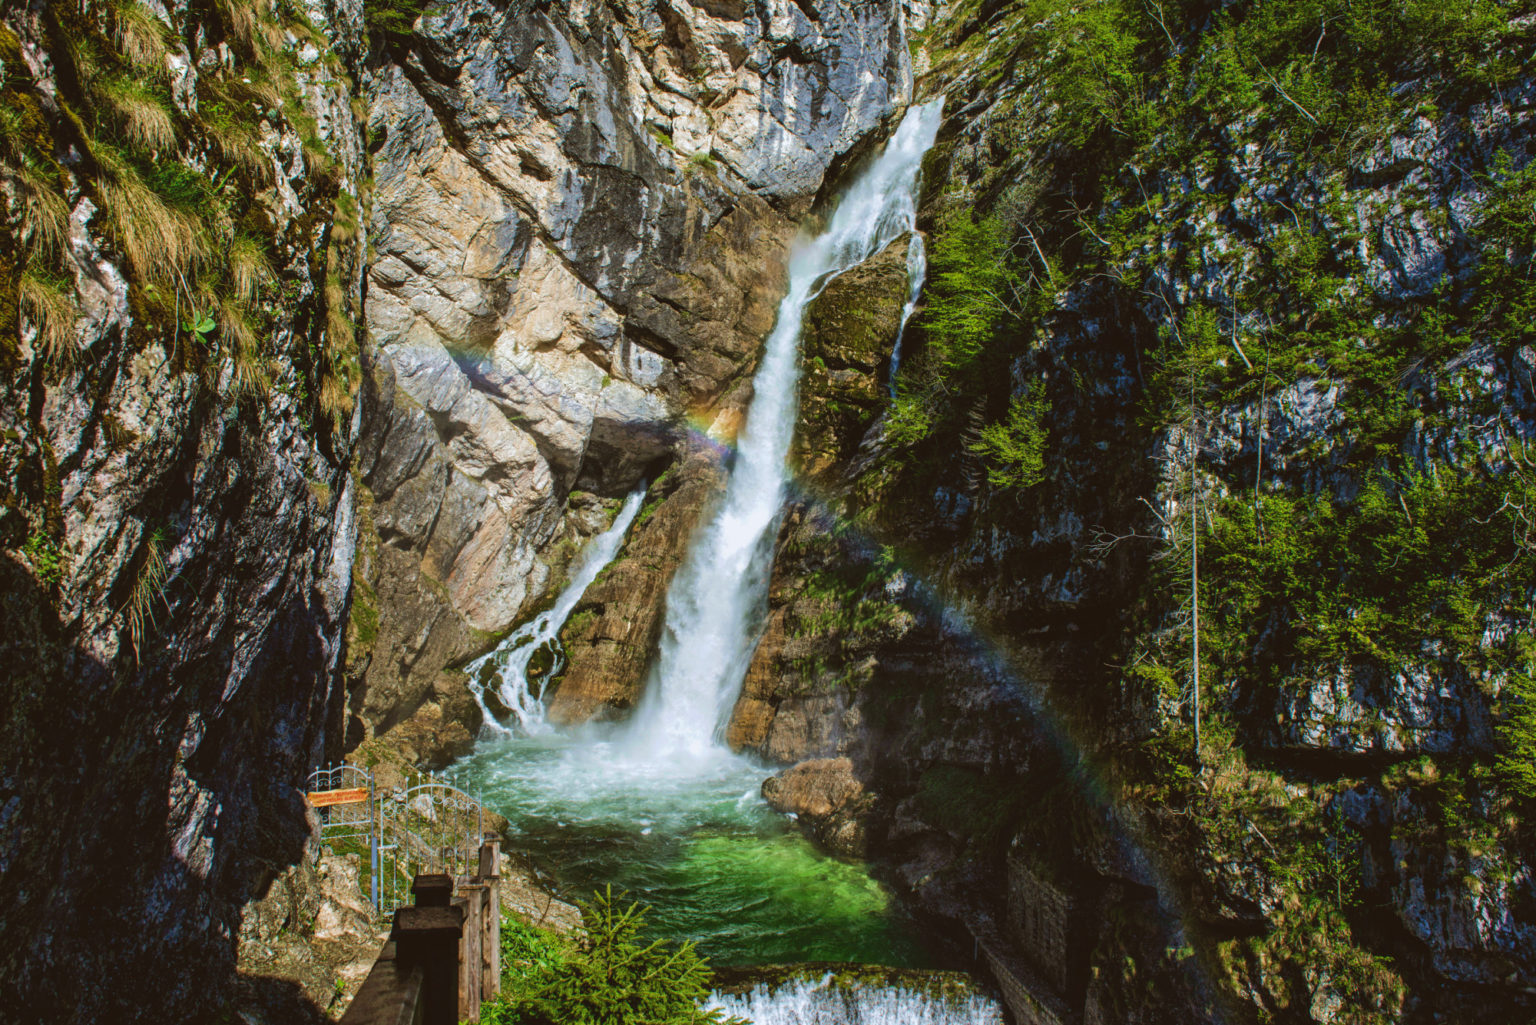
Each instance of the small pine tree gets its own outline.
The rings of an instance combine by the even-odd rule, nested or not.
[[[502,1000],[482,1010],[481,1025],[741,1025],[747,1024],[702,1007],[714,976],[691,942],[673,946],[660,939],[646,943],[641,937],[645,909],[636,903],[621,907],[614,900],[611,887],[588,902],[578,902],[584,916],[584,937],[572,946],[560,941],[531,942],[525,934],[509,937],[519,954],[514,963],[522,965],[522,978],[506,978]],[[504,929],[504,949],[510,940]]]
[[[1044,474],[1044,451],[1048,432],[1044,422],[1051,405],[1041,388],[1033,385],[1011,398],[1006,420],[983,427],[978,434],[978,440],[969,448],[986,461],[988,481],[995,487],[1023,490],[1039,482]]]

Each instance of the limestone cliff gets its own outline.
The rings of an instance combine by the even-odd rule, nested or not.
[[[787,761],[846,755],[870,800],[861,811],[869,844],[932,906],[998,925],[980,940],[1035,980],[1040,1020],[1475,1021],[1528,1016],[1533,849],[1529,829],[1530,692],[1532,439],[1536,426],[1529,319],[1532,83],[1520,60],[1533,31],[1529,5],[1360,13],[1319,28],[1320,5],[1023,5],[947,7],[924,38],[928,88],[948,93],[947,121],[929,165],[924,219],[933,270],[889,411],[781,534],[769,625],[732,725],[733,741]],[[1051,906],[1121,924],[1086,937],[1053,932]],[[1363,39],[1394,39],[1388,63],[1363,65]],[[1199,601],[1198,755],[1191,607]],[[811,822],[818,836],[844,827],[835,807]]]

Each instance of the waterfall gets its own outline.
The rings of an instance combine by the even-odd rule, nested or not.
[[[789,285],[753,381],[754,397],[739,439],[723,498],[697,532],[667,594],[664,631],[642,705],[632,722],[629,740],[641,758],[653,762],[701,761],[720,751],[718,735],[735,699],[757,641],[772,562],[777,523],[787,484],[786,458],[797,417],[796,389],[799,371],[799,345],[805,308],[829,280],[876,254],[915,225],[917,180],[922,158],[933,143],[942,113],[942,98],[910,109],[882,152],[851,182],[820,234],[796,244],[789,261]]]
[[[916,308],[926,276],[927,262],[925,242],[922,235],[914,229],[909,243],[907,255],[907,265],[909,284],[909,295],[903,309],[890,363],[888,379],[888,391],[893,398],[896,394],[896,380],[900,365],[901,349],[906,326]]]
[[[978,995],[944,997],[893,986],[859,985],[836,985],[830,974],[818,982],[799,979],[773,989],[761,984],[742,994],[712,994],[708,1005],[757,1025],[1003,1025],[1003,1017],[997,1001]]]
[[[471,689],[484,714],[484,730],[493,735],[505,736],[513,732],[501,724],[486,703],[487,692],[493,689],[499,702],[512,713],[523,733],[533,734],[547,730],[541,686],[536,692],[530,686],[527,674],[531,659],[547,646],[553,659],[545,679],[559,671],[565,663],[557,636],[581,597],[602,569],[614,559],[643,501],[645,486],[628,495],[611,525],[589,541],[571,565],[569,581],[552,606],[508,635],[493,651],[465,666],[471,680]]]

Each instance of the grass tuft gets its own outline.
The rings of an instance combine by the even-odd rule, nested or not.
[[[46,259],[55,259],[67,251],[69,236],[69,209],[64,199],[41,175],[24,168],[15,174],[21,207],[21,235],[23,242],[29,243],[33,251]]]
[[[36,330],[35,347],[53,362],[68,362],[78,350],[78,337],[76,330],[78,311],[72,298],[60,283],[44,279],[29,269],[22,274],[18,288],[19,305],[23,320]]]
[[[164,152],[175,148],[177,141],[174,120],[166,103],[143,82],[127,78],[112,78],[104,81],[100,88],[101,97],[118,118],[124,137],[132,146],[156,153]]]
[[[133,168],[104,147],[97,147],[97,154],[106,172],[98,182],[98,189],[111,231],[135,274],[143,281],[173,283],[185,280],[207,258],[207,242],[203,224],[195,214],[170,206],[148,186]]]
[[[228,274],[235,298],[243,303],[251,303],[255,301],[261,286],[273,280],[273,273],[264,248],[259,241],[248,235],[239,234],[231,241],[228,252]]]
[[[172,52],[170,29],[151,9],[136,0],[128,0],[115,8],[113,39],[119,50],[129,61],[142,70],[165,74],[167,59]]]
[[[234,391],[263,398],[269,393],[272,383],[271,369],[261,351],[261,345],[242,304],[225,300],[219,303],[219,322],[223,344],[232,361]]]
[[[137,662],[141,654],[144,641],[153,625],[157,600],[168,609],[169,605],[164,596],[168,575],[168,567],[164,557],[165,531],[161,528],[147,533],[144,544],[144,559],[122,611],[126,619],[130,642]]]

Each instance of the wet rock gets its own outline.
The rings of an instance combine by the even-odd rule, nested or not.
[[[792,457],[802,474],[815,478],[851,458],[870,425],[888,401],[882,382],[898,332],[909,289],[906,259],[909,235],[902,236],[868,261],[833,280],[807,308],[803,338],[800,406]]]
[[[863,857],[868,847],[867,820],[873,805],[873,798],[854,774],[853,764],[847,757],[806,761],[765,780],[762,786],[763,797],[775,810],[795,815],[820,844],[837,853],[853,857]]]

